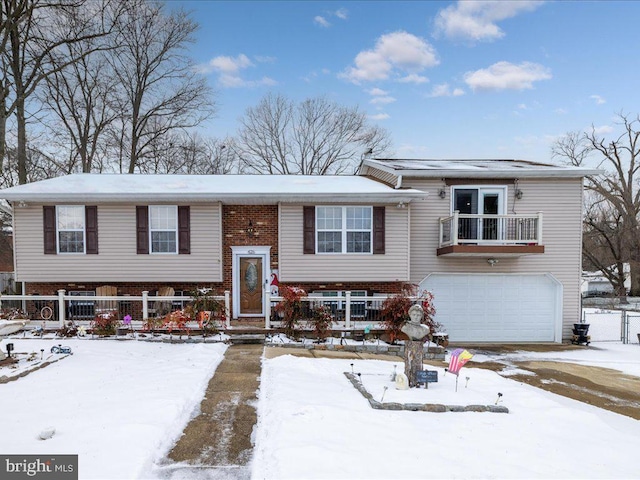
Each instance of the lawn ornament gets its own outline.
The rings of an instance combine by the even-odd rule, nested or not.
[[[55,345],[50,349],[51,353],[58,354],[72,354],[72,352],[71,348],[67,346],[63,346],[59,344],[60,345]]]
[[[409,388],[409,381],[407,376],[403,373],[398,373],[396,376],[396,382],[395,380],[397,390],[408,390]]]

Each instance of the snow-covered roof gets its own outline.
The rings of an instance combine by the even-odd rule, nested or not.
[[[600,174],[600,170],[571,166],[545,164],[522,160],[498,159],[456,159],[452,160],[430,159],[367,159],[363,161],[363,165],[379,169],[397,175],[416,177],[429,177],[433,178],[454,177],[485,178],[568,177],[581,177]]]
[[[360,176],[245,175],[100,174],[74,174],[13,187],[0,191],[0,197],[10,201],[49,203],[70,202],[108,202],[129,203],[133,201],[155,201],[206,202],[217,201],[236,204],[272,204],[280,202],[296,203],[303,202],[409,202],[413,199],[426,197],[426,193],[415,189],[394,189],[382,183]]]

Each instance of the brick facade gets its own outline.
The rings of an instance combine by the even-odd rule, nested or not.
[[[232,290],[232,246],[271,246],[270,259],[271,269],[278,269],[278,205],[222,205],[223,251],[223,284],[225,289]],[[247,232],[250,222],[253,229],[252,233]]]

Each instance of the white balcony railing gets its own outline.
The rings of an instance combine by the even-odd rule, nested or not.
[[[439,223],[439,247],[470,244],[493,245],[540,245],[542,241],[542,212],[532,215],[499,215],[461,214],[456,210],[452,216],[440,218]]]

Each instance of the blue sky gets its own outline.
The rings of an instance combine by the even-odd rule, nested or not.
[[[515,158],[549,162],[551,142],[566,132],[594,127],[608,136],[616,134],[615,113],[622,111],[633,116],[640,113],[638,82],[640,70],[640,2],[572,2],[497,1],[450,2],[390,1],[326,2],[174,1],[169,4],[190,10],[201,26],[190,54],[217,93],[218,113],[204,128],[204,133],[217,137],[235,134],[240,116],[269,92],[280,93],[297,100],[323,95],[343,105],[358,105],[373,121],[390,131],[396,158]]]

